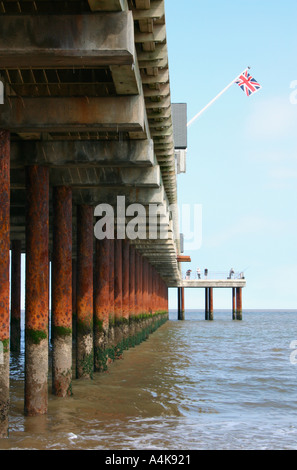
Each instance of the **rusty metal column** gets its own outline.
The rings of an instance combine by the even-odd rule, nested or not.
[[[49,238],[49,168],[35,165],[26,168],[27,211],[26,216],[26,287],[25,310],[25,413],[29,416],[39,415],[47,413],[48,401],[48,332],[49,310],[49,252],[48,248]]]
[[[153,268],[151,264],[149,266],[149,310],[151,314],[154,314],[153,295]]]
[[[56,396],[63,397],[70,396],[72,392],[72,191],[70,187],[62,186],[53,188],[53,243],[52,266],[52,327],[53,349],[52,386],[53,392]]]
[[[114,303],[115,325],[115,344],[116,348],[122,340],[122,239],[115,239],[114,264]]]
[[[238,320],[242,320],[242,288],[238,287],[236,289],[236,319]]]
[[[213,289],[211,286],[209,289],[209,316],[208,318],[211,322],[214,318],[213,313]]]
[[[209,293],[208,289],[210,288],[205,288],[205,320],[209,320]]]
[[[9,282],[10,256],[9,252],[10,248],[10,133],[4,130],[0,130],[0,438],[4,438],[8,437],[9,390],[9,362],[10,358],[9,345],[9,330],[10,314],[9,307],[10,289]]]
[[[139,254],[139,312],[142,316],[143,312],[143,258],[141,254]]]
[[[75,258],[73,258],[72,261],[72,332],[73,332],[72,336],[74,341],[76,341],[76,325],[77,321],[76,312],[76,307],[77,287],[77,263]]]
[[[177,289],[178,298],[177,301],[178,318],[178,320],[181,320],[182,319],[181,310],[181,289],[179,286]]]
[[[181,308],[182,318],[184,321],[185,317],[185,291],[183,286],[181,289]],[[165,306],[164,304],[164,308],[165,310]]]
[[[101,240],[96,239],[95,246],[96,246],[95,255],[94,278],[94,362],[96,371],[106,370],[106,358],[103,352],[107,348],[109,328],[110,302],[109,282],[110,240],[106,238]]]
[[[77,378],[85,378],[89,379],[93,377],[93,363],[94,359],[93,350],[93,207],[88,205],[79,205],[77,208],[77,343],[76,374]]]
[[[148,299],[147,292],[147,265],[146,258],[144,257],[142,257],[142,286],[143,304],[143,314],[147,315],[147,303]]]
[[[109,325],[108,342],[111,348],[114,346],[114,323],[115,319],[114,308],[114,258],[115,240],[113,239],[109,239],[109,295],[109,304],[110,308],[109,317]]]
[[[129,333],[130,337],[133,337],[135,333],[135,279],[136,261],[135,250],[134,246],[130,245],[129,256]]]
[[[11,324],[10,343],[10,347],[11,351],[20,352],[21,334],[21,240],[13,240],[11,243],[11,310]]]
[[[127,343],[129,335],[129,318],[130,314],[129,309],[130,309],[129,298],[129,274],[130,252],[130,245],[128,240],[123,240],[122,243],[122,310],[123,332],[123,338],[125,343]]]
[[[235,320],[236,318],[236,288],[232,288],[232,319]]]

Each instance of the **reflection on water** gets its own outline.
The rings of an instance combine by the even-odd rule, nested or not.
[[[232,321],[230,312],[215,312],[215,322],[204,322],[202,313],[187,313],[185,322],[175,321],[176,315],[171,315],[170,320],[140,345],[124,352],[124,358],[111,365],[107,373],[95,374],[93,381],[74,380],[72,398],[62,399],[50,395],[48,416],[29,418],[23,415],[24,378],[23,373],[23,357],[13,357],[11,363],[11,399],[10,438],[0,441],[0,449],[237,449],[295,449],[297,440],[296,417],[297,412],[296,391],[297,366],[290,363],[290,344],[297,334],[297,312],[245,312],[242,322]]]

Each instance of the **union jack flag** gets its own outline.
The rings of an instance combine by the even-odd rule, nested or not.
[[[245,92],[247,96],[249,96],[257,91],[261,88],[261,86],[248,72],[248,70],[247,70],[241,74],[238,78],[235,83]]]

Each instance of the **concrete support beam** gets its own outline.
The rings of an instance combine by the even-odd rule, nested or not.
[[[63,183],[77,189],[81,189],[95,187],[108,187],[131,186],[139,187],[158,188],[161,184],[161,174],[160,167],[157,165],[150,168],[98,168],[86,169],[79,171],[79,169],[72,169],[64,170],[52,169],[51,174],[51,181],[55,184],[59,184]]]
[[[108,167],[129,167],[133,166],[146,167],[150,167],[155,164],[154,147],[152,139],[143,141],[71,141],[31,141],[13,142],[11,145],[11,168],[19,168],[31,164],[38,163],[60,168],[92,168],[93,166]]]
[[[110,240],[106,239],[95,241],[95,252],[94,275],[94,363],[95,371],[101,371],[106,369],[106,360],[104,353],[108,343],[109,324],[110,306],[109,277],[110,247]]]
[[[54,188],[53,195],[53,207],[54,211],[53,236],[52,265],[52,327],[53,349],[53,366],[52,371],[53,377],[52,382],[53,392],[56,396],[63,397],[70,396],[72,392],[72,193],[71,188],[63,186]]]
[[[134,27],[132,11],[127,11],[116,14],[108,13],[96,15],[6,15],[1,18],[0,39],[0,45],[1,67],[20,68],[74,67],[109,65],[131,65],[135,62]]]
[[[9,361],[10,357],[9,344],[10,304],[9,306],[10,294],[9,280],[10,260],[9,250],[10,248],[10,135],[8,131],[4,130],[0,130],[0,301],[0,394],[0,438],[4,438],[8,437],[9,390]]]
[[[29,416],[39,415],[47,413],[48,399],[48,332],[49,310],[49,253],[48,249],[49,235],[49,168],[35,165],[26,169],[27,178],[26,249],[26,286],[25,309],[25,407],[25,414]]]
[[[77,355],[76,374],[77,378],[84,378],[89,379],[93,377],[93,364],[94,360],[93,351],[93,207],[88,205],[81,205],[77,207],[77,313]]]
[[[0,109],[0,126],[7,128],[14,132],[50,132],[123,131],[134,131],[141,132],[145,131],[145,110],[142,96],[121,97],[93,97],[88,99],[80,97],[63,98],[51,97],[50,99],[46,98],[23,98],[11,97],[7,99]]]
[[[128,7],[127,0],[88,0],[89,5],[92,11],[124,11],[128,10]]]
[[[21,240],[12,240],[11,245],[11,324],[10,343],[10,347],[11,351],[19,352],[21,343],[21,244]]]

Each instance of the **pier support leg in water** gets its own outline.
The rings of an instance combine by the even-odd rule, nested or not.
[[[72,388],[72,192],[70,187],[60,186],[62,187],[55,187],[53,193],[53,210],[54,214],[53,231],[52,279],[52,327],[53,349],[52,386],[53,392],[56,396],[63,397],[70,396]]]
[[[242,289],[241,287],[237,287],[236,290],[236,319],[238,320],[242,320]]]
[[[212,321],[214,319],[213,310],[213,288],[211,287],[207,290],[209,290],[209,311],[208,320]]]
[[[9,390],[9,360],[10,356],[9,347],[9,324],[10,320],[9,303],[10,294],[9,279],[10,255],[9,257],[10,241],[10,135],[8,131],[0,130],[0,438],[4,438],[8,437]]]
[[[123,339],[126,345],[127,344],[129,335],[129,323],[130,311],[129,294],[129,290],[130,282],[129,277],[130,271],[129,273],[130,253],[130,245],[128,240],[123,240],[122,243],[122,323],[122,327]]]
[[[236,318],[236,288],[232,288],[232,319],[235,320]]]
[[[93,348],[93,207],[88,205],[79,205],[77,208],[77,313],[77,355],[76,374],[77,378],[82,378],[91,379],[93,376],[93,363],[94,359]]]
[[[114,345],[114,250],[115,240],[113,239],[108,239],[109,245],[109,321],[108,342],[111,347],[115,346]]]
[[[115,352],[117,355],[117,346],[121,343],[123,335],[122,334],[122,298],[122,239],[115,239],[115,243],[114,245],[115,249],[114,254],[114,316],[114,332],[115,338],[114,338],[116,350]]]
[[[209,288],[205,288],[205,320],[209,320]]]
[[[49,253],[48,249],[49,237],[49,168],[35,165],[26,168],[26,184],[27,202],[26,225],[26,286],[25,309],[25,414],[29,416],[41,415],[47,413],[48,401],[48,332],[49,310]]]
[[[135,307],[135,276],[136,262],[136,258],[135,249],[133,245],[130,245],[129,256],[129,334],[132,338],[135,334],[135,316],[136,312]]]
[[[95,371],[101,371],[106,370],[107,364],[106,365],[107,358],[104,352],[106,350],[108,342],[110,305],[109,284],[109,257],[110,241],[106,238],[102,240],[96,239],[95,243],[96,247],[95,252],[94,277],[94,361]]]
[[[178,320],[182,320],[182,307],[181,290],[183,288],[178,287],[177,290],[178,297],[177,302],[178,316]]]
[[[11,320],[10,347],[11,351],[20,352],[21,332],[21,240],[13,240],[11,243]]]
[[[181,289],[181,320],[185,320],[185,290],[183,286]],[[164,299],[162,300],[166,301],[165,300],[165,285],[162,293],[164,297]],[[164,301],[164,310],[166,309],[165,304],[165,302]]]

